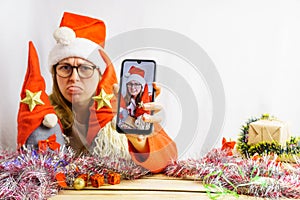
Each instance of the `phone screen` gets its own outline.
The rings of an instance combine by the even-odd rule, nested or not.
[[[153,124],[148,122],[143,122],[143,115],[147,114],[151,115],[152,113],[143,109],[143,104],[154,101],[154,89],[152,84],[155,80],[156,64],[154,60],[127,59],[122,62],[120,78],[120,85],[118,101],[118,110],[116,126],[118,133],[143,134],[149,134],[152,132],[152,128]]]

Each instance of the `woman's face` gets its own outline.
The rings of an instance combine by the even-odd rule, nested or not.
[[[133,80],[129,82],[128,81],[127,86],[128,92],[134,97],[135,97],[141,92],[142,86],[138,81],[135,81]]]
[[[93,66],[93,64],[83,59],[74,57],[72,57],[61,60],[56,68],[56,73],[57,83],[60,91],[64,97],[66,99],[70,102],[74,104],[83,105],[87,105],[90,101],[96,90],[98,83],[100,79],[100,74],[98,69],[93,69],[93,74],[88,78],[81,78],[78,73],[78,71],[83,71],[80,69],[76,70],[74,67],[72,70],[72,74],[68,77],[64,78],[58,75],[58,66],[62,70],[69,68],[71,66],[76,67],[83,66],[87,66],[83,70],[92,68],[87,68]]]

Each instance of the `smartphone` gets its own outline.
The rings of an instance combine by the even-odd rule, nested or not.
[[[124,59],[121,66],[120,81],[120,86],[118,100],[118,108],[117,117],[116,128],[119,133],[132,134],[149,134],[152,132],[153,124],[148,122],[143,122],[143,115],[148,114],[154,114],[150,111],[143,110],[143,104],[154,101],[155,91],[152,84],[155,80],[156,68],[156,63],[154,60],[134,59]]]

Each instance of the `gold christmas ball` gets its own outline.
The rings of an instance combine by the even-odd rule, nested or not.
[[[84,188],[85,186],[85,182],[83,178],[77,178],[74,180],[74,184],[73,185],[76,190],[80,190]]]

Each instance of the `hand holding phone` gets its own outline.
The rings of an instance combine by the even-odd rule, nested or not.
[[[145,122],[143,119],[143,116],[152,114],[152,111],[146,110],[144,108],[145,103],[153,102],[155,97],[153,85],[155,78],[156,64],[154,60],[127,59],[122,62],[120,81],[120,87],[118,99],[117,126],[117,131],[121,133],[140,134],[149,134],[152,132],[152,128],[153,124],[149,122]]]

